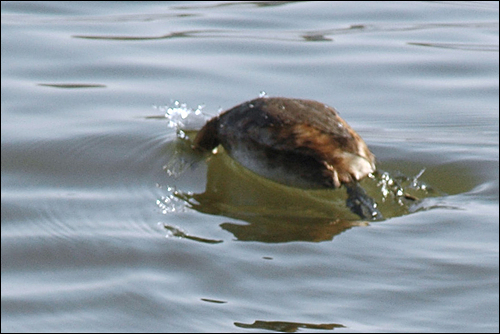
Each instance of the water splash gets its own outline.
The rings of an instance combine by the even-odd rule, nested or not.
[[[167,214],[185,212],[187,211],[186,202],[180,199],[177,195],[178,191],[173,187],[166,187],[168,194],[163,196],[159,199],[156,200],[156,204],[160,209],[163,214]]]
[[[204,105],[199,105],[194,109],[188,107],[186,103],[182,103],[176,100],[171,105],[163,106],[155,106],[153,107],[163,113],[168,122],[167,127],[175,129],[178,140],[172,143],[171,153],[168,161],[163,167],[167,174],[172,177],[177,178],[182,175],[185,170],[197,162],[199,159],[191,150],[192,142],[190,136],[196,133],[207,121],[211,117],[203,113]]]
[[[410,186],[414,189],[418,189],[427,190],[426,185],[418,180],[423,174],[424,173],[426,169],[424,167],[416,176],[412,178],[412,181]]]
[[[421,205],[428,198],[444,196],[442,192],[429,186],[425,183],[419,180],[425,171],[425,167],[417,175],[410,177],[396,173],[389,173],[385,171],[379,171],[374,175],[370,177],[376,182],[376,190],[374,193],[380,204],[385,205],[386,210],[395,210],[398,205],[403,210],[402,212],[394,211],[394,216],[415,212],[416,208],[419,210],[426,208]]]
[[[182,103],[178,101],[174,101],[172,106],[153,106],[161,112],[164,113],[165,117],[168,121],[168,127],[176,129],[179,137],[185,140],[186,131],[197,131],[205,124],[209,117],[202,112],[204,105],[198,105],[196,109],[192,109],[188,107],[186,103]]]

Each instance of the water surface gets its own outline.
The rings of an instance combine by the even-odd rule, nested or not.
[[[2,111],[1,115],[2,223],[2,332],[106,331],[123,332],[297,332],[498,332],[498,243],[498,112],[498,2],[176,2],[2,2]],[[419,180],[441,192],[427,199],[424,208],[375,223],[330,219],[323,195],[282,188],[254,177],[221,155],[193,164],[186,145],[164,115],[169,106],[195,110],[201,105],[206,118],[258,95],[263,90],[269,95],[313,99],[334,106],[351,126],[358,131],[378,158],[380,168],[394,175],[416,176],[425,169]],[[224,187],[219,197],[201,196],[215,184]]]

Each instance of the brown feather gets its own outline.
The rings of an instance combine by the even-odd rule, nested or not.
[[[201,129],[194,141],[194,148],[199,149],[210,150],[221,144],[232,157],[255,172],[278,182],[305,187],[331,187],[336,188],[360,179],[375,171],[375,158],[359,135],[340,117],[334,108],[315,101],[283,98],[259,98],[236,106],[212,119]]]

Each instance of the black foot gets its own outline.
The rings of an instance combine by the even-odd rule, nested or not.
[[[348,195],[348,198],[346,202],[347,207],[354,213],[364,219],[377,220],[383,219],[381,212],[377,208],[377,204],[372,198],[368,196],[364,190],[358,183],[351,184],[353,185],[346,186]]]

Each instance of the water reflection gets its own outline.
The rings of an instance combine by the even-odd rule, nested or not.
[[[331,330],[337,328],[345,328],[346,326],[339,324],[335,323],[325,324],[316,324],[295,322],[275,321],[265,321],[257,320],[252,324],[247,324],[236,322],[234,323],[236,327],[244,328],[261,329],[288,333],[296,332],[301,328],[321,330]]]
[[[219,151],[206,159],[207,170],[205,191],[198,193],[171,188],[172,194],[161,201],[164,212],[179,212],[179,206],[183,205],[202,213],[224,216],[238,220],[221,223],[220,227],[234,235],[239,241],[257,241],[271,243],[298,241],[317,242],[331,240],[337,235],[355,226],[367,226],[368,222],[360,220],[345,205],[347,195],[343,189],[335,190],[306,190],[287,187],[268,180],[257,175],[240,165],[219,148]],[[380,173],[363,181],[363,186],[380,204],[380,208],[386,218],[399,216],[422,210],[427,210],[425,198],[440,195],[418,180],[422,172],[411,178],[400,176],[391,177],[388,173]],[[167,175],[177,177],[188,172],[188,167],[205,162],[204,156],[196,156],[190,149],[188,137],[175,143],[176,152],[165,168]],[[216,243],[221,241],[191,236],[173,227],[165,226],[171,235],[207,243]]]
[[[166,224],[163,224],[163,226],[168,232],[167,237],[175,237],[187,239],[195,241],[204,243],[213,244],[221,243],[222,241],[223,240],[218,240],[199,237],[191,235],[182,230],[181,228]]]
[[[195,137],[195,132],[181,129],[182,122],[187,122],[194,112],[183,105],[178,104],[173,108],[168,108],[166,114],[170,127],[177,127],[177,140],[168,144],[167,153],[170,157],[164,169],[171,181],[167,188],[171,193],[156,202],[165,214],[193,209],[202,213],[228,217],[237,220],[223,222],[220,227],[229,232],[241,241],[257,241],[271,243],[298,241],[317,242],[331,240],[337,235],[355,226],[367,226],[368,222],[361,220],[346,207],[347,194],[345,189],[331,190],[307,190],[284,186],[261,177],[250,171],[228,156],[222,147],[218,147],[214,153],[207,156],[193,151],[191,139]],[[425,169],[413,177],[380,171],[362,180],[361,184],[368,194],[375,199],[384,217],[388,218],[401,216],[422,210],[428,210],[425,199],[442,195],[419,180]],[[176,227],[164,225],[169,235],[206,243],[217,243],[223,241],[208,239],[191,235]],[[187,178],[191,187],[195,178],[207,179],[204,192],[186,190],[180,185],[179,178]],[[206,167],[206,175],[193,175],[201,164]],[[199,107],[196,114],[197,121],[205,120]]]
[[[255,219],[251,219],[248,224],[244,224],[227,222],[220,225],[223,229],[233,234],[239,241],[257,241],[269,243],[278,243],[296,241],[301,241],[318,242],[332,240],[333,237],[355,226],[367,225],[367,222],[359,222],[343,220],[310,219],[304,218],[296,219],[292,217],[280,219],[264,217],[256,217]]]

